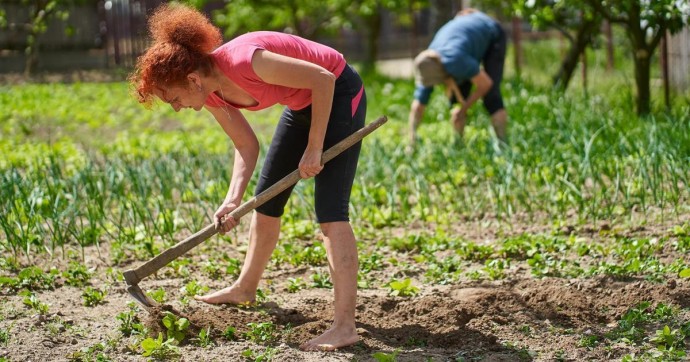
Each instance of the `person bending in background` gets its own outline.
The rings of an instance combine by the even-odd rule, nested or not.
[[[176,112],[189,107],[197,111],[204,109],[212,115],[232,141],[235,148],[232,176],[226,197],[213,216],[221,233],[229,232],[238,221],[226,216],[240,205],[259,156],[259,145],[256,135],[240,109],[254,111],[264,109],[278,103],[286,106],[280,118],[254,193],[258,194],[297,168],[303,178],[315,177],[315,211],[324,239],[335,296],[333,325],[326,332],[300,346],[303,350],[331,350],[356,343],[359,339],[355,325],[358,259],[355,236],[349,222],[348,205],[360,150],[361,142],[350,148],[324,166],[320,164],[323,149],[328,148],[364,126],[366,111],[366,98],[361,78],[339,52],[326,46],[295,36],[274,32],[253,32],[242,35],[222,45],[222,34],[205,16],[196,10],[182,5],[163,5],[149,18],[149,28],[154,42],[139,59],[130,80],[141,103],[149,105],[157,98],[171,105]],[[240,276],[231,286],[195,299],[211,304],[226,303],[241,304],[254,302],[261,277],[279,238],[280,219],[291,192],[292,187],[256,209],[251,218],[249,244]]]
[[[422,120],[434,86],[440,84],[445,85],[451,106],[451,121],[459,136],[463,135],[468,109],[482,97],[485,107],[491,116],[492,124],[497,138],[503,142],[507,142],[507,116],[500,91],[506,48],[506,38],[500,24],[487,15],[474,9],[468,9],[459,12],[454,18],[438,30],[428,48],[420,53],[414,60],[416,88],[409,116],[410,144],[414,145],[416,138],[416,130]]]

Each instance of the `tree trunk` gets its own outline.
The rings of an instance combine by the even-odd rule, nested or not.
[[[366,21],[368,25],[368,29],[367,36],[368,38],[367,43],[368,47],[364,66],[366,71],[373,70],[375,69],[375,63],[378,57],[379,47],[378,40],[380,36],[382,23],[381,17],[381,13],[380,8],[374,15],[367,17]]]
[[[651,59],[649,51],[643,47],[639,48],[634,49],[634,66],[635,78],[637,89],[637,95],[636,102],[638,115],[644,115],[650,113],[650,102],[651,98],[650,89],[650,77]]]
[[[610,72],[615,68],[614,50],[612,26],[610,21],[606,19],[604,26],[604,30],[606,38],[606,43],[607,65],[607,71]]]
[[[512,17],[512,36],[514,52],[514,66],[516,75],[518,79],[521,77],[522,53],[521,40],[521,19],[517,17]]]
[[[670,91],[669,76],[668,53],[668,38],[666,35],[665,31],[661,40],[660,55],[660,63],[662,75],[664,96],[664,103],[667,110],[671,109],[670,108]]]
[[[38,49],[38,35],[30,35],[33,37],[33,41],[28,45],[25,53],[26,57],[25,66],[23,76],[28,79],[32,74],[37,63]]]
[[[309,37],[311,36],[306,34],[307,30],[302,27],[307,25],[303,23],[301,23],[298,14],[298,9],[297,4],[293,1],[289,1],[287,6],[290,10],[290,20],[287,21],[288,25],[290,25],[295,35],[309,39],[313,39]]]
[[[645,115],[650,113],[650,103],[651,99],[650,86],[650,79],[651,57],[654,46],[649,46],[646,42],[646,34],[638,27],[634,27],[630,24],[628,30],[628,35],[631,41],[633,55],[635,80],[637,89],[636,106],[638,115]]]
[[[553,78],[553,87],[562,90],[568,89],[567,88],[580,58],[587,46],[589,45],[591,37],[599,25],[595,22],[589,21],[583,21],[577,31],[575,37],[575,41],[571,43],[571,45],[557,73]]]
[[[48,11],[45,10],[46,4],[40,1],[38,1],[35,8],[31,14],[29,29],[29,34],[27,39],[26,58],[24,73],[24,77],[28,78],[33,72],[38,60],[39,43],[39,39],[41,35],[40,26],[45,20]]]
[[[581,57],[581,65],[582,85],[585,96],[587,96],[587,56],[586,47],[585,47],[582,52]]]

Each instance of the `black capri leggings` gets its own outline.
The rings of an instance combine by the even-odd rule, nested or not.
[[[307,145],[311,119],[311,106],[297,111],[286,108],[282,114],[267,154],[255,192],[257,195],[297,168]],[[349,199],[356,171],[361,145],[360,141],[324,165],[323,169],[315,178],[315,208],[318,223],[342,221],[349,221]],[[332,107],[324,142],[324,151],[364,126],[366,113],[366,96],[360,76],[348,64],[336,81]],[[294,186],[292,186],[256,209],[256,211],[268,216],[279,217],[283,214],[285,206]]]
[[[495,25],[497,27],[499,36],[487,49],[482,60],[483,65],[486,72],[493,82],[492,87],[483,98],[484,106],[490,115],[493,115],[495,112],[504,108],[504,104],[500,90],[500,85],[503,77],[504,63],[507,45],[505,33],[501,27],[497,22]],[[467,80],[458,85],[462,95],[466,100],[470,93],[472,86],[471,81]],[[454,95],[451,95],[449,100],[451,105],[457,102]]]

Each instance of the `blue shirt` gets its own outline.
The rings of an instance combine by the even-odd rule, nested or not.
[[[499,25],[489,16],[480,12],[476,12],[456,17],[438,30],[428,48],[434,50],[439,53],[444,70],[453,77],[458,84],[470,79],[478,74],[480,69],[480,64],[489,45],[499,37]],[[428,104],[434,86],[426,87],[418,85],[413,96],[423,104]]]

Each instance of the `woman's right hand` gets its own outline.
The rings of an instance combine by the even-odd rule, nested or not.
[[[233,218],[229,216],[225,217],[227,215],[237,208],[239,206],[234,203],[223,203],[216,211],[214,214],[214,222],[220,234],[225,234],[238,225],[238,221]]]

